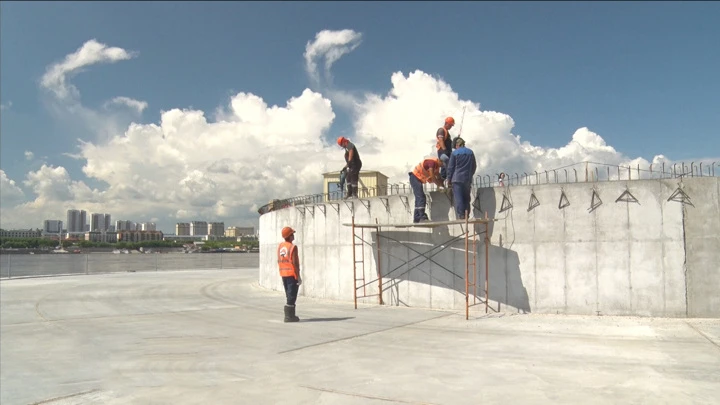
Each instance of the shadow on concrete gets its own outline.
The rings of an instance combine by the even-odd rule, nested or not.
[[[343,321],[353,319],[355,318],[353,317],[340,317],[336,318],[309,318],[305,319],[301,318],[299,322],[324,322]]]
[[[371,233],[375,264],[379,266],[383,280],[383,291],[385,304],[399,306],[427,306],[444,308],[464,306],[453,293],[446,293],[441,290],[465,294],[465,240],[463,231],[464,225],[447,225],[433,228],[409,228],[405,230],[375,232]],[[524,313],[531,312],[527,291],[522,281],[518,252],[498,246],[489,245],[489,266],[488,278],[490,307],[495,311],[501,311],[504,304]],[[484,302],[485,273],[485,224],[473,224],[476,235],[475,249],[476,253],[475,274],[477,297]],[[489,219],[495,218],[496,212],[495,190],[491,188],[479,189],[472,200],[473,217],[482,219],[487,211]],[[440,191],[433,194],[430,210],[432,221],[455,220],[455,214],[446,195]],[[377,291],[377,278],[366,275],[366,283]],[[491,238],[494,227],[492,221],[487,228]],[[379,237],[381,251],[378,259],[376,250]],[[469,275],[471,284],[474,276],[471,268]],[[472,244],[469,248],[470,261],[472,261]],[[415,283],[420,286],[410,286],[407,281]],[[475,289],[470,286],[471,298]]]

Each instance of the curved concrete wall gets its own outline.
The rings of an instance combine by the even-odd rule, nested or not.
[[[490,305],[493,311],[581,314],[693,317],[720,317],[720,194],[720,178],[688,178],[683,180],[683,187],[694,207],[666,199],[678,188],[675,179],[555,184],[472,190],[476,203],[474,217],[488,216],[497,219],[490,227],[489,265]],[[276,250],[282,226],[294,226],[302,264],[303,282],[299,295],[353,302],[352,230],[346,226],[354,212],[356,223],[410,223],[414,197],[407,195],[371,199],[293,207],[264,214],[260,219],[260,262],[259,285],[282,291],[276,263]],[[385,304],[444,309],[464,309],[465,273],[464,238],[446,243],[462,233],[460,224],[430,228],[383,228],[379,235],[369,228],[362,231],[367,242],[363,252],[357,247],[358,256],[364,253],[365,296],[378,293],[377,268],[383,277],[383,299]],[[448,199],[442,192],[432,192],[428,200],[430,218],[435,221],[455,219]],[[483,297],[485,270],[484,245],[480,234],[477,245],[478,296]],[[615,202],[626,189],[640,202]],[[532,192],[540,204],[528,211]],[[358,302],[378,303],[378,296],[371,296]],[[513,207],[500,213],[505,197]],[[570,204],[559,209],[562,192]],[[476,225],[476,230],[481,233],[485,226]]]

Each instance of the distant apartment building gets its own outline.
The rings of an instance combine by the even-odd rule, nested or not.
[[[100,242],[113,243],[117,242],[118,234],[113,232],[90,231],[84,234],[84,240],[92,242]]]
[[[115,222],[115,230],[116,232],[121,231],[132,231],[141,230],[138,224],[132,221],[126,220],[120,220]]]
[[[58,234],[62,233],[63,229],[63,221],[61,220],[44,220],[43,227],[43,233],[48,234]]]
[[[154,241],[159,241],[163,240],[163,233],[160,231],[121,231],[116,233],[118,242],[131,242]]]
[[[101,232],[109,230],[111,223],[111,214],[102,214],[94,213],[91,215],[90,232],[100,231]]]
[[[190,223],[176,223],[175,230],[175,234],[178,236],[190,236]]]
[[[229,227],[225,232],[225,237],[233,237],[252,236],[255,234],[254,227]]]
[[[104,224],[105,214],[101,214],[93,213],[92,215],[91,213],[90,228],[90,232],[95,232],[104,231]]]
[[[190,222],[190,235],[194,236],[203,235],[208,235],[208,223],[204,221],[194,221]]]
[[[38,238],[42,237],[42,230],[38,229],[33,230],[31,229],[18,229],[6,230],[0,229],[0,237],[5,238]]]
[[[84,210],[71,209],[67,211],[67,218],[66,225],[68,233],[80,233],[85,232],[86,228],[90,228],[87,225],[87,212]]]
[[[140,224],[140,229],[137,230],[148,231],[155,231],[156,229],[156,224],[152,222],[145,222]]]
[[[216,236],[220,236],[220,237],[224,236],[224,222],[212,222],[208,224],[208,230],[207,235]]]

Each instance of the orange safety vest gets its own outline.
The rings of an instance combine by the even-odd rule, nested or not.
[[[296,246],[290,242],[283,242],[279,244],[277,253],[278,255],[278,261],[280,276],[283,277],[293,277],[297,280],[297,270],[294,265],[292,259],[292,255],[294,250]]]
[[[437,176],[439,172],[440,163],[438,158],[428,158],[423,160],[420,164],[417,165],[413,171],[413,174],[419,179],[421,183],[427,183],[433,179],[430,175],[429,171],[425,170],[424,165],[426,161],[431,161],[435,162],[437,166],[435,174]]]
[[[441,150],[442,148],[442,146],[449,137],[449,133],[447,129],[444,127],[439,128],[442,129],[443,129],[445,133],[445,136],[444,136],[442,141],[438,140],[436,142],[436,146],[437,150]]]

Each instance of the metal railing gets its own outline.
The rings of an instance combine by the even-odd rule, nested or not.
[[[614,181],[693,177],[715,177],[720,175],[720,162],[682,162],[672,163],[650,164],[648,168],[641,168],[639,164],[635,166],[614,165],[587,161],[575,163],[555,169],[541,171],[504,173],[497,171],[494,175],[482,174],[474,176],[473,188],[570,183],[585,182]],[[258,213],[262,215],[268,212],[294,206],[316,204],[343,200],[344,190],[330,193],[322,193],[275,200],[259,208]],[[382,187],[363,187],[358,190],[358,197],[365,198],[384,196],[412,194],[412,190],[409,183],[396,183]],[[424,188],[426,192],[436,191],[437,187],[433,184],[425,184]]]
[[[692,177],[715,177],[720,175],[720,162],[690,162],[690,164],[680,162],[669,164],[663,163],[656,165],[650,164],[648,168],[641,168],[639,164],[635,166],[612,165],[594,162],[580,162],[559,168],[542,171],[505,173],[500,171],[493,176],[488,174],[476,176],[474,185],[478,188],[497,186],[511,186],[566,183],[579,182],[616,181]]]

